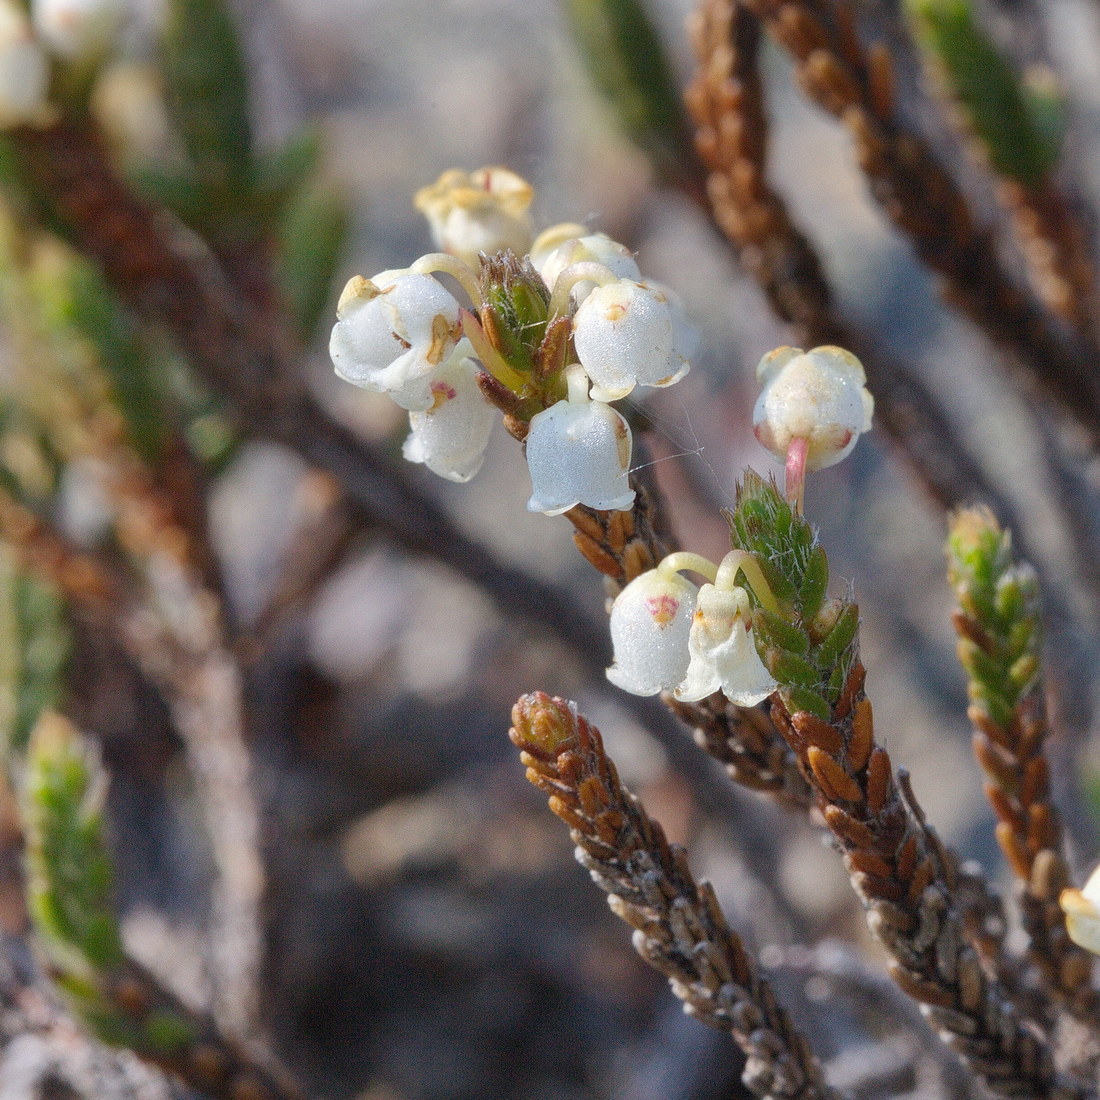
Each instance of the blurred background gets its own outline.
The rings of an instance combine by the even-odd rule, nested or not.
[[[316,1096],[370,1100],[699,1100],[739,1094],[740,1056],[733,1044],[688,1019],[576,863],[565,831],[526,782],[507,734],[511,704],[532,689],[573,699],[602,731],[623,778],[716,888],[734,926],[759,950],[830,1064],[830,1080],[870,1095],[969,1095],[886,985],[841,864],[816,826],[729,782],[670,715],[619,694],[601,676],[611,653],[502,608],[509,599],[459,576],[426,547],[413,548],[342,510],[338,488],[290,448],[241,432],[208,479],[209,528],[244,689],[245,730],[263,870],[257,1012],[279,1055]],[[347,214],[326,310],[300,360],[312,391],[335,418],[396,462],[407,427],[400,408],[335,379],[325,346],[339,289],[348,277],[406,265],[434,247],[411,195],[449,168],[504,164],[532,181],[537,227],[577,220],[635,249],[642,272],[675,290],[698,333],[691,373],[677,387],[644,398],[645,444],[680,546],[718,559],[728,543],[723,517],[743,468],[780,473],[750,433],[757,361],[791,337],[696,202],[663,185],[590,82],[562,7],[551,0],[243,0],[231,6],[245,51],[256,146],[275,150],[308,125],[320,136],[319,174]],[[935,283],[869,197],[844,129],[801,96],[787,60],[771,46],[763,53],[774,181],[817,246],[843,312],[915,365],[961,439],[1022,524],[1016,534],[1052,595],[1056,786],[1082,866],[1095,860],[1097,621],[1097,461],[1041,400],[1020,391],[983,335],[939,304]],[[835,587],[850,583],[862,608],[864,660],[879,733],[942,835],[999,881],[1005,876],[969,743],[965,681],[956,663],[942,550],[946,518],[880,432],[869,433],[847,461],[809,479],[806,509],[830,554]],[[112,636],[75,623],[66,710],[102,747],[126,945],[186,999],[207,1004],[219,979],[210,945],[218,859],[194,766],[161,693]],[[529,483],[520,447],[498,428],[481,474],[460,486],[409,466],[408,475],[478,547],[568,596],[599,624],[606,596],[601,580],[573,548],[569,523],[525,512]],[[999,0],[982,11],[1013,50],[1048,61],[1065,82],[1070,121],[1066,161],[1084,203],[1100,202],[1100,77],[1095,66],[1100,8],[1086,0]],[[931,101],[913,59],[895,42],[906,107],[962,177],[983,216],[1003,223],[993,192]],[[136,80],[101,109],[144,137],[146,158],[166,142],[155,85]],[[73,464],[56,520],[78,542],[102,538],[96,483]],[[691,76],[685,2],[650,4],[680,84]],[[126,20],[120,48],[129,65],[152,61],[160,11],[151,6]],[[0,1098],[35,1095],[16,1072],[30,1058],[9,1035],[0,1062]],[[888,0],[865,0],[859,17],[889,35],[900,17]],[[22,926],[15,896],[6,905],[8,930]]]

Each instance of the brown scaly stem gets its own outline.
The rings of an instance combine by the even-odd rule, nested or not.
[[[614,594],[643,573],[655,567],[670,550],[657,530],[654,500],[647,487],[635,478],[630,479],[636,495],[632,511],[603,511],[579,504],[563,514],[574,526],[574,542],[581,554],[607,579]]]
[[[925,821],[902,773],[895,776],[889,753],[876,742],[872,706],[864,691],[865,671],[859,657],[859,609],[851,599],[828,599],[829,560],[813,529],[771,483],[749,472],[739,487],[737,506],[729,515],[733,548],[756,555],[769,580],[777,610],[758,607],[753,614],[753,637],[762,660],[780,686],[772,698],[772,717],[802,766],[824,820],[837,841],[854,888],[868,914],[868,926],[890,956],[890,973],[903,990],[920,1002],[933,1027],[990,1091],[1007,1096],[1082,1098],[1095,1094],[1085,1084],[1057,1073],[1048,1044],[1005,999],[1004,991],[984,972],[977,950],[969,943],[954,859]]]
[[[953,615],[960,659],[968,674],[974,753],[986,776],[986,793],[998,817],[997,838],[1020,885],[1020,903],[1024,927],[1029,937],[1028,958],[1040,977],[1041,986],[1076,1017],[1094,1029],[1100,1026],[1100,995],[1092,983],[1093,955],[1069,940],[1058,898],[1070,883],[1061,820],[1052,801],[1044,747],[1048,733],[1041,671],[1041,630],[1038,585],[1032,569],[1013,560],[1009,538],[986,509],[967,509],[953,517],[948,544],[949,575],[959,605]]]
[[[696,144],[708,170],[708,191],[713,219],[737,252],[741,264],[758,283],[778,317],[792,326],[798,341],[806,347],[833,344],[852,350],[863,364],[876,399],[876,421],[888,433],[927,492],[943,507],[956,507],[978,495],[1002,508],[1006,504],[972,458],[913,368],[895,357],[866,333],[854,329],[839,316],[818,255],[767,179],[767,126],[761,82],[756,62],[760,36],[757,16],[732,0],[703,0],[689,24],[699,67],[684,96],[697,127]]]
[[[805,711],[790,711],[780,702],[775,709],[777,723],[799,758],[808,780],[812,783],[825,820],[839,843],[854,886],[867,911],[869,926],[891,957],[891,974],[903,989],[921,1003],[934,1028],[992,1092],[1007,1096],[1084,1098],[1094,1094],[1085,1085],[1056,1073],[1047,1045],[1024,1026],[995,983],[986,977],[975,949],[967,942],[949,859],[912,798],[904,774],[895,777],[888,752],[875,742],[871,702],[863,693],[864,670],[857,657],[828,721]]]
[[[537,693],[522,697],[513,709],[511,739],[521,751],[529,780],[549,796],[550,807],[569,827],[579,860],[607,896],[612,910],[635,929],[634,946],[648,963],[665,974],[687,1011],[711,1027],[731,1034],[747,1056],[744,1083],[761,1097],[815,1099],[839,1096],[824,1083],[821,1067],[722,914],[710,885],[693,880],[682,848],[668,843],[659,824],[648,817],[640,803],[621,786],[614,764],[605,753],[599,732],[569,703]]]
[[[1012,215],[1014,227],[1029,268],[1032,284],[1047,307],[1092,340],[1096,338],[1098,299],[1095,272],[1089,256],[1084,232],[1074,216],[1067,196],[1052,181],[1029,189],[1011,181],[1003,181],[998,190],[1001,201]]]
[[[1094,369],[1095,349],[1059,330],[1047,313],[1009,277],[999,259],[991,231],[978,224],[965,197],[927,143],[900,121],[894,109],[892,63],[884,48],[863,49],[855,30],[851,5],[845,0],[744,0],[794,58],[802,87],[819,105],[845,123],[854,139],[858,158],[873,193],[897,228],[910,238],[921,260],[943,277],[946,297],[1009,353],[1026,381],[1046,392],[1087,431],[1094,446],[1100,441],[1100,375]]]
[[[694,727],[696,743],[723,765],[732,779],[745,787],[768,795],[778,802],[793,809],[805,811],[812,805],[812,792],[798,768],[797,761],[779,734],[771,717],[768,703],[750,708],[735,706],[719,692],[696,703],[684,703],[669,695],[664,697],[667,706],[684,721]]]

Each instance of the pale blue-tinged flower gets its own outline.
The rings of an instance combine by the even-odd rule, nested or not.
[[[1100,954],[1100,866],[1092,872],[1082,890],[1071,888],[1063,890],[1060,897],[1060,905],[1066,917],[1066,930],[1071,940],[1078,945],[1095,954]]]
[[[29,21],[23,9],[11,0],[0,0],[0,129],[34,121],[45,111],[50,77],[49,62],[40,44],[35,38]]]
[[[635,495],[629,484],[628,474],[632,448],[631,431],[625,419],[607,404],[589,399],[583,370],[575,365],[567,369],[570,399],[560,401],[532,417],[526,441],[526,454],[533,490],[527,506],[530,511],[557,515],[578,504],[602,510],[626,510],[632,507]]]
[[[107,48],[122,22],[126,6],[123,0],[32,0],[32,17],[35,29],[42,42],[55,53],[70,60],[97,56]]]
[[[574,321],[574,341],[578,357],[593,384],[592,395],[595,400],[613,401],[626,396],[637,386],[663,387],[673,384],[687,373],[690,365],[681,348],[687,334],[678,323],[666,292],[643,282],[621,279],[604,284],[591,291],[578,308]]]
[[[683,681],[675,690],[676,697],[687,702],[698,701],[720,689],[729,701],[739,706],[754,706],[776,690],[777,684],[760,659],[751,636],[751,603],[744,588],[723,589],[707,583],[700,588],[688,641],[690,663]]]

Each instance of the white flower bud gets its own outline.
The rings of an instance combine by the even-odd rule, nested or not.
[[[688,640],[690,663],[683,681],[675,690],[676,697],[687,702],[698,701],[721,689],[728,700],[738,706],[753,706],[769,696],[778,686],[761,661],[749,632],[750,601],[744,589],[723,590],[712,584],[706,584],[700,589]]]
[[[574,320],[574,341],[578,356],[593,384],[592,397],[597,400],[610,401],[626,396],[636,385],[661,387],[673,384],[687,373],[690,364],[680,350],[681,336],[666,293],[641,282],[621,280],[595,288],[581,303]]]
[[[808,351],[783,346],[764,356],[757,368],[757,376],[763,387],[753,412],[754,431],[759,442],[781,461],[785,460],[791,440],[807,439],[806,471],[814,471],[837,463],[853,449],[860,434],[870,429],[874,405],[862,365],[852,354],[838,347],[824,346]]]
[[[602,233],[566,239],[544,258],[537,268],[548,288],[552,290],[559,275],[572,265],[583,262],[596,262],[606,267],[616,279],[641,280],[641,274],[633,255],[627,248]],[[578,306],[597,286],[596,282],[585,280],[574,285],[571,294],[572,302]]]
[[[429,382],[434,404],[426,411],[412,411],[409,415],[411,431],[403,446],[403,455],[409,461],[426,464],[436,474],[456,482],[468,482],[481,468],[496,412],[484,397],[477,384],[478,365],[469,357],[472,351],[468,341],[462,340],[449,359],[432,374]]]
[[[32,13],[35,29],[48,48],[65,58],[72,59],[93,57],[104,51],[121,23],[125,8],[123,0],[33,0]]]
[[[433,184],[421,189],[414,198],[414,205],[428,220],[433,237],[438,247],[477,269],[479,252],[491,254],[508,248],[521,257],[528,252],[533,236],[533,223],[528,209],[533,196],[533,190],[528,182],[509,170],[499,167],[487,167],[470,174],[457,170],[447,171]]]
[[[599,510],[627,510],[632,506],[635,494],[629,485],[628,473],[633,440],[628,424],[618,412],[602,402],[571,399],[558,402],[532,417],[526,443],[526,453],[533,491],[527,505],[528,510],[555,516],[580,503]]]
[[[615,661],[605,674],[613,684],[632,694],[648,696],[673,689],[684,678],[689,662],[688,642],[697,595],[696,587],[677,573],[664,571],[659,568],[643,573],[624,588],[615,599],[611,611],[610,626]]]
[[[1078,945],[1096,954],[1100,954],[1100,866],[1092,872],[1083,889],[1079,890],[1072,888],[1063,890],[1060,897],[1060,904],[1066,918],[1066,930],[1071,940]]]
[[[46,108],[50,76],[49,62],[41,46],[34,37],[29,20],[20,8],[10,0],[0,0],[0,128],[7,128],[35,120]]]
[[[388,393],[396,403],[407,409],[425,411],[433,405],[429,376],[452,352],[461,334],[458,302],[432,276],[401,271],[385,271],[370,281],[358,276],[349,281],[341,297],[330,341],[330,354],[338,376],[368,390]]]

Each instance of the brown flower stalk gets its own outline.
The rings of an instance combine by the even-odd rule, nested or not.
[[[522,697],[513,709],[510,739],[521,749],[528,779],[548,795],[550,807],[569,826],[579,859],[606,894],[612,910],[635,929],[634,946],[648,963],[665,974],[687,1011],[714,1028],[731,1034],[748,1058],[743,1080],[758,1096],[810,1100],[838,1097],[824,1082],[820,1066],[733,931],[727,926],[710,885],[693,880],[682,848],[668,843],[661,828],[620,783],[613,762],[607,757],[598,731],[569,703],[536,693]]]
[[[1094,446],[1100,441],[1100,377],[1094,369],[1092,347],[1061,333],[1047,313],[1007,274],[999,258],[991,230],[978,224],[968,202],[928,144],[900,120],[894,108],[892,61],[883,46],[862,47],[849,0],[744,0],[795,60],[802,87],[818,104],[845,124],[854,139],[858,158],[873,193],[897,228],[910,238],[921,260],[943,277],[946,297],[1009,353],[1029,384],[1043,389],[1088,432]]]
[[[779,701],[774,708],[777,724],[798,756],[807,779],[813,784],[825,821],[840,844],[852,882],[867,911],[870,928],[891,957],[890,972],[901,987],[922,1004],[931,1024],[991,1091],[1004,1096],[1083,1098],[1092,1094],[1085,1085],[1056,1073],[1047,1045],[1029,1029],[984,972],[977,953],[968,941],[957,897],[952,861],[912,797],[904,772],[895,777],[888,752],[875,742],[871,702],[863,692],[865,671],[856,656],[828,722],[806,711],[790,711]]]

